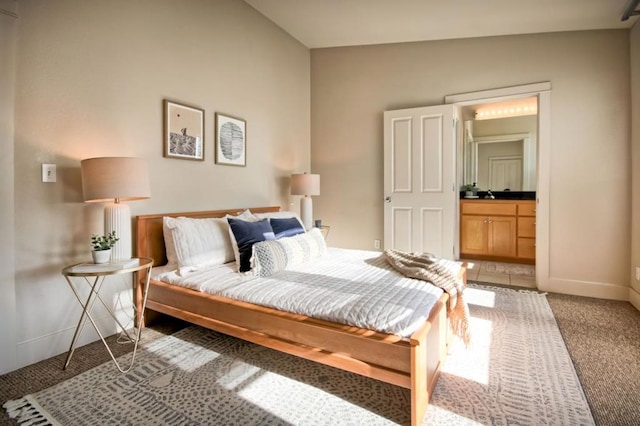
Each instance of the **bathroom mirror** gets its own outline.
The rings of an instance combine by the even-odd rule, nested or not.
[[[464,122],[463,154],[464,162],[464,183],[475,183],[480,190],[505,191],[536,191],[537,115],[524,116],[483,120],[469,120]]]

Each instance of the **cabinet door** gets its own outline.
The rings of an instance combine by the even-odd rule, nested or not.
[[[518,217],[518,237],[524,237],[535,238],[536,234],[536,217]]]
[[[535,217],[536,215],[536,205],[535,201],[525,202],[523,201],[518,204],[518,215],[521,216],[531,216]]]
[[[531,259],[529,260],[535,259],[536,250],[535,245],[535,239],[531,238],[518,238],[518,257],[525,259]]]
[[[488,221],[486,216],[462,215],[461,218],[461,245],[460,249],[461,253],[470,254],[487,254],[488,247],[487,232]]]
[[[493,216],[488,218],[488,253],[495,256],[516,257],[516,217],[503,217]]]

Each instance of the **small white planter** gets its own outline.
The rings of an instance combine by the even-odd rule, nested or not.
[[[111,254],[111,249],[106,249],[108,250],[93,250],[92,252],[93,262],[96,264],[101,264],[109,262]]]

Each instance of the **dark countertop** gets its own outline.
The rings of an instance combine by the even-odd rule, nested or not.
[[[536,200],[536,191],[490,191],[494,196],[496,200]],[[478,191],[477,195],[479,199],[484,199],[487,194],[487,191]],[[465,193],[464,191],[460,193],[460,199],[465,199]]]

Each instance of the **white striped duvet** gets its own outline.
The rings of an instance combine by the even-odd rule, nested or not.
[[[425,282],[405,277],[393,269],[379,252],[328,248],[328,254],[311,262],[279,272],[267,278],[238,273],[234,263],[194,272],[182,277],[162,267],[154,268],[151,278],[172,284],[280,310],[404,337],[408,337],[426,321],[432,308],[444,291]],[[452,267],[458,267],[453,261],[443,261]]]

